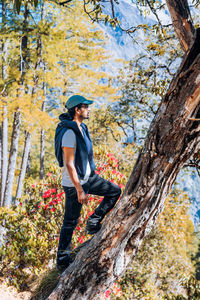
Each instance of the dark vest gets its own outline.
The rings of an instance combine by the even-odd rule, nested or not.
[[[62,149],[62,138],[64,134],[68,129],[72,129],[74,132],[76,136],[76,146],[75,163],[75,167],[78,175],[80,179],[83,179],[85,175],[86,171],[87,163],[89,160],[91,170],[91,174],[92,176],[95,172],[95,166],[93,158],[93,150],[92,143],[87,126],[83,123],[81,125],[88,139],[87,140],[90,144],[90,154],[89,156],[88,149],[88,145],[86,145],[86,142],[83,136],[78,127],[77,123],[68,119],[68,115],[69,114],[65,113],[58,116],[61,121],[57,126],[55,136],[55,154],[58,161],[60,167],[64,166],[63,162]]]

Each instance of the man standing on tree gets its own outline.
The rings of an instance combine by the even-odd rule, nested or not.
[[[87,126],[83,122],[84,119],[89,119],[90,113],[89,105],[94,102],[79,95],[74,95],[68,99],[65,106],[68,110],[68,113],[64,113],[59,116],[60,122],[57,127],[55,137],[55,153],[60,167],[62,167],[62,183],[65,193],[65,211],[63,223],[61,230],[57,255],[57,266],[59,270],[65,269],[72,261],[70,256],[72,235],[74,230],[77,225],[82,205],[83,204],[87,205],[87,194],[91,194],[95,195],[104,196],[103,200],[88,219],[85,231],[89,234],[94,234],[100,230],[101,226],[101,222],[107,213],[113,208],[121,193],[121,189],[116,185],[100,177],[99,175],[95,174],[95,165],[93,159],[93,149],[92,144]]]

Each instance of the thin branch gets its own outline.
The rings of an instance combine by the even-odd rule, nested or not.
[[[121,123],[122,122],[117,121],[116,122],[118,125],[122,130],[125,136],[128,138],[128,134],[126,133],[125,129]]]
[[[0,93],[2,96],[5,91],[8,85],[16,81],[16,79],[13,79],[9,81],[4,85],[4,86],[2,91]],[[2,99],[1,100],[1,101],[7,103],[7,102]]]
[[[171,73],[171,72],[168,66],[164,65],[158,65],[157,68],[165,68],[171,77],[172,76],[175,74]]]
[[[111,127],[108,127],[108,131],[109,129],[113,137],[116,142],[120,142],[119,141],[115,136],[113,131]]]
[[[157,14],[156,10],[151,4],[149,1],[150,0],[146,0],[147,3],[150,9],[155,16],[157,20],[159,25],[160,25],[162,32],[163,34],[163,28],[160,20]]]
[[[36,27],[37,25],[37,24],[31,12],[29,10],[29,15],[30,15],[35,25]]]
[[[113,0],[110,0],[111,8],[112,12],[112,16],[114,20],[115,18],[114,5]]]
[[[84,11],[89,17],[92,21],[93,22],[97,21],[95,19],[91,17],[90,13],[87,11],[86,6],[88,5],[89,1],[87,2],[84,0],[83,4],[84,3],[83,5]],[[94,12],[95,10],[97,8],[94,8]]]
[[[60,2],[53,0],[49,0],[52,2],[56,4],[61,6],[65,6],[65,4],[67,4],[71,2],[72,2],[72,0],[68,0],[61,2]]]

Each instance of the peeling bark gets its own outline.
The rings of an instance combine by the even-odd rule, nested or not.
[[[174,28],[182,47],[185,51],[187,51],[190,45],[193,43],[194,39],[195,29],[193,25],[189,8],[187,0],[178,0],[180,1],[172,0],[166,0],[166,3],[168,7],[172,20]]]
[[[150,231],[158,215],[163,209],[164,205],[164,201],[172,186],[181,168],[190,157],[199,150],[200,144],[200,122],[190,120],[196,117],[200,109],[200,30],[197,30],[196,38],[194,44],[188,51],[175,77],[172,81],[168,92],[164,98],[151,125],[147,135],[143,149],[138,158],[126,187],[124,195],[104,221],[102,228],[80,252],[77,256],[76,259],[63,274],[56,288],[48,298],[49,300],[74,299],[100,299],[102,294],[112,283],[123,275],[129,262],[133,259],[139,246],[144,238]]]

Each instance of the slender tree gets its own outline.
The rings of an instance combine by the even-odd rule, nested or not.
[[[14,114],[13,129],[11,141],[10,151],[9,158],[7,174],[6,180],[5,195],[4,193],[3,205],[10,205],[12,202],[12,195],[13,189],[14,179],[16,164],[18,149],[18,144],[20,132],[21,117],[21,113],[19,108],[18,107]],[[28,40],[27,33],[28,10],[27,5],[26,4],[25,6],[24,15],[23,29],[23,33],[21,41],[21,57],[20,61],[21,81],[21,87],[19,88],[23,89],[24,87],[25,66],[27,57],[27,44]]]
[[[15,172],[16,161],[18,149],[18,144],[20,129],[21,119],[21,115],[20,111],[16,111],[14,114],[13,128],[11,140],[10,152],[9,159],[7,175],[5,193],[4,195],[3,206],[7,205],[9,206],[12,202],[12,191],[14,178]]]
[[[40,132],[40,179],[43,179],[44,175],[44,167],[45,151],[45,130],[42,128]],[[46,87],[44,82],[44,92],[45,98],[42,104],[42,111],[44,112],[46,108]]]
[[[3,102],[2,105],[2,125],[1,127],[2,131],[1,136],[2,134],[1,145],[1,178],[0,197],[0,203],[2,206],[4,197],[6,181],[7,172],[8,160],[8,118],[7,103]],[[7,75],[7,43],[3,38],[2,47],[2,70],[1,68],[2,74],[1,74],[4,84],[6,81],[8,76]],[[6,4],[3,0],[2,3],[2,24],[6,25],[7,18],[6,17]],[[4,85],[3,92],[2,90],[3,95],[6,94],[6,90]]]
[[[31,134],[27,131],[25,131],[25,138],[23,154],[22,159],[20,171],[20,175],[18,179],[18,182],[16,194],[16,199],[17,199],[21,198],[22,194],[23,185],[23,181],[25,178],[26,171],[28,160],[29,155],[31,146]]]
[[[1,153],[1,206],[3,203],[4,195],[5,191],[6,181],[7,172],[8,160],[8,124],[7,109],[7,105],[4,105],[3,108],[3,112],[2,119],[3,117],[2,125],[1,129],[2,128]]]
[[[0,169],[1,171],[1,166],[2,162],[1,158],[2,156],[2,129],[0,126]],[[0,182],[1,180],[1,172],[0,173]],[[0,189],[1,191],[1,187]],[[1,205],[1,201],[0,203]]]
[[[169,192],[176,177],[182,166],[200,147],[200,129],[199,122],[196,117],[200,107],[200,29],[195,30],[191,21],[189,27],[187,22],[180,22],[179,29],[183,33],[181,43],[187,51],[180,66],[169,87],[150,126],[143,148],[140,153],[127,184],[124,195],[104,222],[102,228],[82,250],[77,256],[75,260],[63,274],[57,286],[48,299],[100,299],[102,294],[111,283],[122,276],[128,264],[134,257],[145,236],[149,233],[164,205],[165,198]],[[175,12],[178,19],[190,19],[187,1],[180,1],[181,6],[174,0],[166,0],[167,4],[171,6],[170,12],[171,16]],[[177,29],[177,22],[174,22],[175,32]]]
[[[42,127],[41,129],[40,134],[40,175],[40,179],[43,179],[44,175],[44,168],[45,150],[45,131]],[[47,85],[44,81],[42,85],[42,86],[44,98],[42,105],[42,109],[41,107],[42,112],[45,112],[46,108],[47,98],[46,99],[47,93]],[[42,41],[41,36],[38,41],[38,49],[39,57],[42,57],[43,52],[42,45]],[[42,3],[41,12],[41,20],[43,20],[44,16],[44,3]],[[44,60],[42,60],[42,66],[44,70],[44,73],[46,73],[46,68]]]

